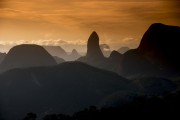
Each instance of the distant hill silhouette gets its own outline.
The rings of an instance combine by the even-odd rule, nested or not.
[[[72,61],[73,61],[81,57],[81,56],[77,51],[76,49],[73,49],[71,53],[68,57],[69,60]]]
[[[131,49],[128,47],[122,47],[117,50],[117,51],[122,54],[123,54],[129,50]]]
[[[102,52],[105,57],[109,57],[111,53],[111,50],[109,45],[105,44],[100,44],[100,48]]]
[[[5,57],[0,66],[1,70],[1,72],[4,71],[15,68],[33,67],[36,66],[45,66],[56,65],[56,62],[50,54],[42,47],[38,45],[31,44],[21,44],[23,45],[18,45],[10,49],[10,50]]]
[[[65,60],[56,56],[53,56],[54,60],[55,58],[56,63],[60,64],[61,63],[65,62]]]
[[[123,55],[117,51],[113,50],[115,51],[112,51],[109,57],[109,59],[115,62],[116,61],[118,63],[120,63],[121,59],[122,61]]]
[[[0,53],[0,64],[2,62],[6,55],[6,53]]]
[[[105,69],[107,69],[114,72],[119,73],[121,73],[122,67],[121,63],[122,64],[123,55],[120,53],[114,50],[113,50],[110,55],[107,59],[106,66],[105,64]]]
[[[32,111],[41,115],[46,112],[55,113],[72,113],[80,110],[91,105],[101,105],[108,96],[116,92],[121,91],[137,91],[135,86],[131,82],[124,78],[117,75],[117,74],[103,70],[95,68],[83,63],[77,62],[62,63],[56,66],[42,67],[38,67],[26,69],[16,69],[8,71],[1,75],[0,76],[0,92],[2,103],[4,109],[7,114],[9,118],[19,118],[24,116],[28,112]]]
[[[56,56],[65,60],[67,60],[68,54],[67,53],[62,47],[58,46],[43,46],[52,56]]]
[[[0,52],[5,53],[6,53],[14,46],[10,45],[6,45],[0,44]]]
[[[78,50],[73,49],[71,53],[69,55],[62,47],[58,46],[42,46],[53,56],[58,56],[56,57],[61,58],[65,60],[66,61],[73,61],[79,58],[80,57],[82,56],[76,51]]]

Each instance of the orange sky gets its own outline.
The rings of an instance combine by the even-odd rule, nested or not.
[[[101,43],[105,43],[110,45],[111,49],[116,49],[122,46],[128,46],[132,48],[137,47],[141,38],[143,34],[152,23],[159,22],[171,25],[175,25],[180,26],[180,0],[0,0],[0,44],[7,45],[13,45],[25,43],[33,43],[43,45],[59,45],[69,51],[75,48],[79,51],[85,51],[86,47],[87,40],[91,32],[95,30],[99,34]]]

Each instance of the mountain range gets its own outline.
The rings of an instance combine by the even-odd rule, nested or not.
[[[80,57],[82,56],[76,51],[78,50],[73,49],[71,53],[69,55],[62,47],[58,46],[43,46],[51,55],[56,57],[57,59],[57,57],[65,60],[66,61],[73,61],[79,58]]]
[[[78,60],[94,66],[97,67],[115,72],[119,74],[120,75],[125,76],[129,78],[131,78],[143,76],[156,76],[154,75],[161,76],[172,76],[179,73],[179,58],[177,54],[178,48],[178,42],[179,38],[180,28],[176,26],[170,26],[159,23],[153,23],[148,29],[143,36],[140,44],[138,48],[134,49],[130,49],[126,48],[126,52],[122,54],[117,54],[116,52],[116,57],[114,62],[112,62],[112,57],[115,57],[114,55],[110,55],[108,58],[103,56],[102,52],[100,51],[99,38],[96,32],[93,32],[90,36],[88,40],[87,49],[88,47],[86,56],[79,59]],[[111,54],[115,54],[114,50]],[[118,63],[116,58],[118,58],[119,62]]]
[[[117,50],[117,51],[122,54],[123,54],[131,49],[128,47],[122,47]]]
[[[27,112],[36,112],[40,117],[48,114],[55,113],[72,114],[75,112],[93,105],[100,107],[104,107],[119,106],[123,104],[126,104],[138,96],[145,96],[149,97],[154,96],[161,96],[165,93],[176,92],[180,86],[179,77],[180,67],[178,53],[178,43],[180,32],[180,27],[166,25],[159,23],[155,23],[150,26],[143,36],[139,46],[135,49],[127,49],[122,52],[121,50],[111,52],[108,57],[104,55],[101,45],[98,44],[100,40],[98,35],[94,30],[90,36],[89,36],[87,44],[87,52],[85,56],[80,56],[78,52],[74,49],[71,54],[67,54],[61,47],[55,46],[49,46],[29,45],[25,44],[16,46],[10,49],[10,51],[6,54],[1,53],[0,58],[2,61],[0,65],[0,109],[7,120],[20,120]],[[73,62],[64,62],[69,60]],[[109,47],[106,46],[110,51]]]

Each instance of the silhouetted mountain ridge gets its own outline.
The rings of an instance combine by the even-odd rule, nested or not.
[[[81,57],[81,56],[77,51],[76,49],[73,49],[68,58],[69,58],[69,60],[73,61]]]
[[[180,39],[180,27],[174,26],[165,25],[160,23],[153,23],[148,29],[143,36],[140,44],[138,48],[133,50],[130,50],[124,54],[122,65],[123,67],[123,74],[130,75],[138,75],[136,74],[142,75],[144,74],[152,76],[158,75],[165,76],[170,76],[174,74],[176,74],[180,72],[180,59],[178,56],[178,42]]]
[[[153,23],[145,33],[138,48],[139,51],[149,60],[156,63],[161,65],[163,67],[169,67],[171,68],[180,70],[180,59],[177,54],[179,53],[177,53],[179,50],[179,45],[178,45],[180,38],[180,27],[176,26],[172,26],[166,25],[159,23],[155,23],[154,25]]]
[[[177,88],[176,83],[171,80],[167,79],[171,75],[169,71],[175,71],[173,74],[179,71],[178,44],[180,27],[163,25],[163,24],[156,23],[156,24],[151,25],[144,35],[138,48],[129,50],[123,54],[121,54],[113,50],[108,58],[104,57],[99,45],[99,38],[96,32],[93,32],[88,39],[87,50],[87,55],[78,59],[79,62],[67,62],[56,65],[56,63],[52,56],[42,47],[35,45],[22,45],[12,48],[6,56],[1,65],[1,70],[6,69],[4,70],[12,69],[5,72],[0,75],[0,95],[2,102],[2,107],[9,117],[19,117],[31,111],[41,114],[49,112],[56,113],[72,113],[91,105],[101,106],[112,105],[118,105],[127,102],[137,95],[145,95],[150,96],[157,95],[161,95],[165,92],[174,92]],[[73,50],[71,55],[78,55],[77,51]],[[118,75],[123,75],[131,80],[126,79]],[[68,59],[69,55],[64,52],[66,56]],[[62,59],[56,58],[62,61]]]
[[[109,58],[110,59],[116,60],[120,62],[121,58],[122,60],[123,55],[117,51],[113,50],[110,55]]]
[[[1,63],[5,57],[6,55],[6,53],[1,53],[0,51],[0,65]]]
[[[100,49],[99,44],[99,38],[96,32],[93,32],[90,36],[88,40],[87,48],[87,55],[77,60],[87,63],[96,67],[112,71],[117,73],[120,75],[125,76],[129,78],[139,77],[150,76],[169,77],[179,73],[180,71],[180,62],[179,64],[180,59],[178,56],[178,41],[180,38],[180,28],[176,26],[172,26],[166,25],[159,23],[153,23],[148,29],[143,36],[139,46],[137,49],[133,49],[129,50],[125,46],[126,50],[126,51],[123,55],[119,55],[113,51],[110,57],[108,58],[104,57]],[[112,59],[112,55],[114,56]]]
[[[117,51],[122,54],[123,54],[129,50],[131,49],[128,47],[122,47],[117,50]]]
[[[107,44],[100,44],[100,48],[102,52],[105,57],[109,57],[112,51],[111,50],[109,45]]]
[[[57,56],[58,57],[66,60],[68,55],[67,53],[62,47],[58,46],[42,46],[53,56]]]
[[[65,60],[56,56],[53,56],[54,60],[59,64],[65,62]]]
[[[70,54],[68,54],[62,47],[58,46],[42,46],[53,56],[57,56],[57,57],[65,60],[66,61],[73,61],[79,58],[80,57],[82,56],[77,52],[76,48],[75,50],[74,48]]]
[[[23,45],[18,45],[10,49],[10,50],[5,57],[2,62],[0,66],[1,70],[1,72],[4,71],[15,68],[31,67],[38,66],[46,66],[55,65],[57,64],[53,57],[42,47],[38,45],[30,44],[21,44]]]

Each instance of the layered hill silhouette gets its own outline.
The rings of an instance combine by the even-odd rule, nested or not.
[[[61,47],[59,46],[43,46],[52,56],[56,56],[65,60],[66,60],[68,55],[66,51]]]
[[[53,56],[54,60],[59,64],[67,61],[65,61],[65,60],[56,56]]]
[[[18,45],[10,49],[10,50],[5,57],[1,63],[0,68],[1,68],[1,72],[4,71],[9,70],[15,68],[20,68],[40,66],[48,66],[55,65],[57,64],[53,57],[42,47],[38,45],[30,44],[24,44],[22,45]]]
[[[76,51],[78,50],[73,49],[71,53],[69,55],[62,47],[58,46],[43,46],[52,56],[56,56],[57,59],[57,57],[65,60],[66,61],[73,61],[79,58],[80,57],[82,56]]]
[[[179,89],[179,79],[175,82],[169,79],[172,76],[179,77],[180,67],[178,52],[178,43],[180,32],[180,27],[174,26],[170,26],[158,23],[155,23],[150,26],[143,36],[140,44],[138,48],[129,50],[122,54],[117,51],[112,51],[109,57],[104,57],[101,46],[99,43],[99,38],[97,33],[93,32],[88,39],[87,46],[87,52],[86,56],[80,57],[79,53],[74,49],[71,54],[67,54],[65,50],[58,46],[50,46],[26,45],[26,44],[13,47],[6,55],[0,54],[3,58],[0,67],[0,97],[1,107],[3,108],[3,112],[9,120],[19,120],[27,113],[32,111],[40,115],[44,116],[45,113],[57,113],[70,114],[90,106],[94,105],[99,107],[114,106],[123,104],[133,100],[134,97],[139,95],[152,96],[160,96],[167,92],[173,92]],[[77,62],[65,62],[65,60],[74,60],[77,59]]]
[[[102,52],[105,57],[109,57],[112,51],[111,50],[109,45],[107,44],[100,44],[100,48]]]
[[[122,54],[123,54],[129,50],[131,49],[128,47],[122,47],[117,50],[117,51]]]
[[[177,54],[178,48],[178,41],[180,38],[179,33],[180,35],[180,28],[176,26],[170,26],[159,23],[153,23],[148,29],[143,36],[140,44],[138,48],[127,50],[130,48],[124,47],[118,50],[125,54],[117,54],[117,52],[115,56],[115,52],[114,50],[108,58],[104,57],[100,48],[99,42],[99,38],[96,32],[93,32],[90,36],[88,40],[87,49],[87,53],[85,57],[82,57],[78,60],[87,63],[96,67],[97,67],[112,71],[124,76],[131,78],[149,76],[165,76],[167,77],[180,72],[180,67],[179,58]],[[112,60],[112,56],[113,54],[114,58]]]
[[[45,67],[41,67],[18,69],[14,69],[6,72],[0,76],[0,91],[2,103],[2,108],[5,108],[4,111],[8,116],[6,117],[13,118],[19,118],[27,113],[31,111],[35,112],[39,114],[42,114],[46,112],[55,113],[64,113],[68,114],[73,113],[79,110],[91,105],[95,105],[99,106],[106,100],[107,102],[108,96],[122,90],[126,93],[126,91],[135,91],[136,87],[132,83],[126,79],[117,75],[117,74],[103,70],[95,68],[83,63],[77,62],[67,62],[54,66]]]
[[[109,59],[113,62],[111,63],[117,62],[115,63],[120,63],[122,61],[123,55],[117,51],[113,50],[115,51],[112,51],[109,57]]]
[[[87,46],[87,52],[86,56],[81,57],[76,61],[80,61],[86,63],[95,67],[96,67],[110,71],[118,73],[120,73],[121,69],[121,65],[122,55],[119,53],[115,51],[112,52],[109,57],[106,57],[104,56],[102,51],[101,50],[101,46],[99,44],[99,37],[98,35],[94,30],[88,39]]]
[[[68,57],[69,61],[73,61],[81,57],[81,55],[77,52],[76,48],[75,50],[74,48]]]
[[[107,60],[106,66],[105,64],[104,69],[106,69],[112,71],[116,73],[121,74],[122,68],[122,66],[123,54],[122,54],[117,51],[113,50],[110,55],[107,59],[106,62]]]
[[[6,53],[0,53],[0,64],[2,62],[6,55]]]

